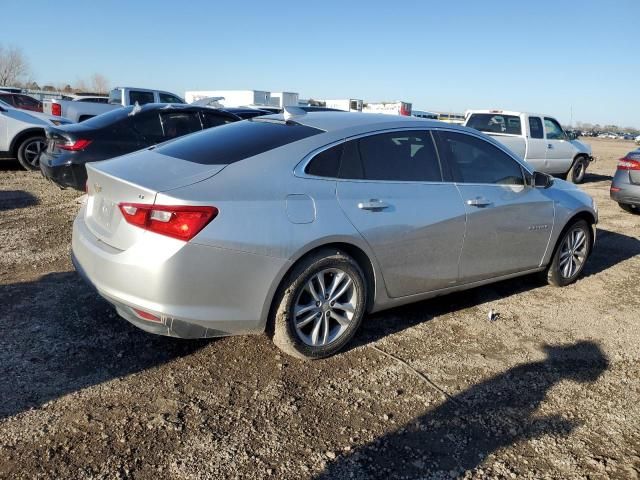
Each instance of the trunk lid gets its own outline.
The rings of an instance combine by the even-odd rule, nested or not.
[[[86,164],[88,177],[87,190],[88,196],[85,219],[88,228],[99,240],[118,250],[126,250],[142,238],[148,232],[126,222],[118,205],[123,202],[154,205],[157,193],[190,185],[215,175],[223,169],[226,165],[208,165],[198,164],[159,154],[149,150],[139,152],[109,160]]]

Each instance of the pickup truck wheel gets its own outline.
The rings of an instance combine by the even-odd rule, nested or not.
[[[37,135],[26,138],[19,146],[17,152],[17,158],[22,167],[27,170],[35,170],[39,169],[39,160],[41,153],[45,150],[46,144],[46,140],[44,136],[40,135]]]
[[[569,173],[569,177],[572,183],[579,184],[583,182],[586,173],[587,165],[586,159],[584,157],[580,157],[576,159]]]

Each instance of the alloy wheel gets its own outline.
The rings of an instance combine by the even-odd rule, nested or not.
[[[44,150],[46,145],[45,141],[40,139],[36,139],[28,143],[24,148],[24,157],[27,162],[34,167],[37,167],[38,165],[40,155]]]
[[[569,232],[562,243],[558,265],[559,272],[562,277],[566,279],[570,279],[577,275],[581,270],[587,257],[588,244],[587,235],[582,228],[576,227]]]
[[[358,299],[355,283],[349,274],[339,268],[328,268],[312,275],[301,290],[296,299],[293,310],[295,330],[299,338],[307,345],[314,347],[325,346],[334,342],[342,336],[346,331],[354,317],[356,311]]]

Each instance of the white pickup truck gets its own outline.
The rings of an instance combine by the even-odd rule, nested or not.
[[[529,163],[537,170],[546,173],[568,179],[574,183],[581,183],[584,179],[587,167],[593,159],[591,147],[579,141],[564,131],[557,120],[547,115],[498,110],[470,110],[466,112],[464,125],[483,132],[493,137]]]
[[[54,99],[43,101],[43,112],[50,115],[65,117],[74,122],[80,122],[114,109],[135,104],[143,105],[149,103],[166,103],[181,104],[185,103],[183,99],[172,93],[163,91],[130,87],[117,87],[110,91],[108,103],[103,103],[83,101],[77,99],[71,100]]]

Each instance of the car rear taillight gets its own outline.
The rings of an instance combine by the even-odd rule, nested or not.
[[[149,205],[129,203],[120,203],[119,208],[127,222],[135,226],[163,235],[185,241],[189,241],[198,233],[212,220],[218,215],[218,208],[206,206],[175,206]]]
[[[56,146],[60,149],[70,151],[78,151],[82,150],[92,143],[92,140],[82,139],[77,140],[70,140],[65,143],[58,143]]]
[[[62,110],[61,105],[56,103],[52,103],[52,107],[51,109],[52,115],[57,116],[62,116]]]
[[[636,158],[636,156],[633,157],[627,156],[620,159],[617,166],[617,170],[640,170],[640,158]]]

